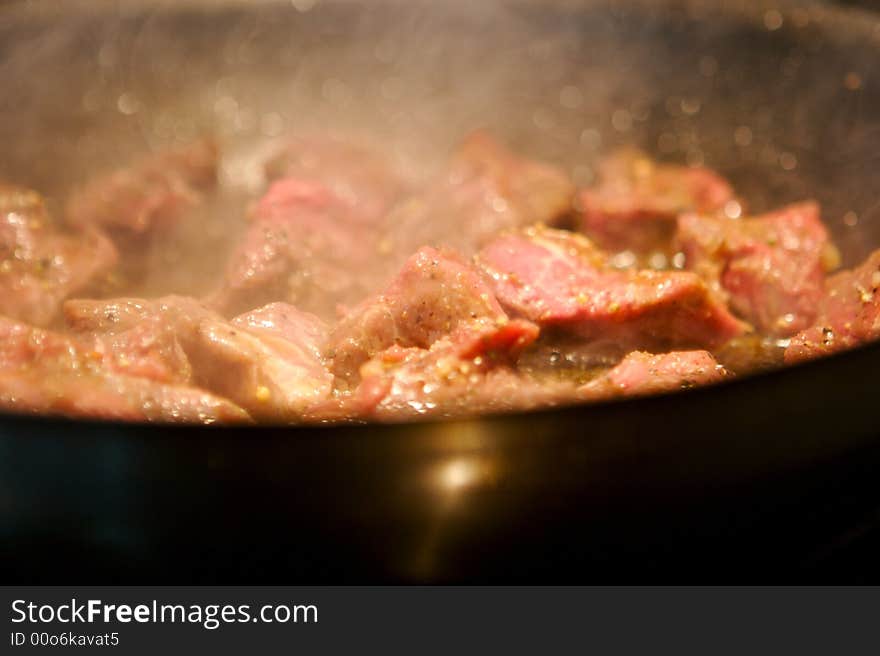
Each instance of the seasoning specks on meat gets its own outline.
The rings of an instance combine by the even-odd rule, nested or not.
[[[763,333],[781,337],[789,336],[808,326],[814,318],[822,295],[825,271],[835,265],[837,257],[824,226],[820,221],[818,204],[805,201],[755,218],[731,218],[686,213],[679,217],[677,239],[686,257],[686,267],[702,275],[717,290],[728,298],[732,308]]]
[[[331,332],[327,350],[332,370],[342,384],[357,382],[360,365],[381,351],[393,346],[428,348],[437,340],[466,326],[503,324],[508,319],[489,286],[477,270],[457,254],[439,251],[430,247],[423,247],[409,259],[383,293],[366,300],[340,321]]]
[[[503,306],[513,313],[549,327],[578,336],[586,340],[605,340],[635,348],[666,348],[682,346],[719,346],[744,331],[744,326],[729,313],[697,275],[687,272],[619,271],[607,266],[607,257],[580,235],[540,227],[500,236],[480,252],[477,260],[493,281],[493,290]]]
[[[205,299],[169,294],[145,299],[123,284],[148,240],[156,263],[181,232],[170,229],[215,186],[219,154],[210,140],[158,153],[83,186],[66,203],[67,228],[54,227],[36,193],[0,186],[0,410],[134,421],[236,422],[393,421],[518,410],[682,390],[781,364],[814,357],[880,338],[880,250],[862,265],[826,278],[837,257],[814,202],[798,203],[764,215],[742,218],[742,204],[726,181],[708,169],[656,163],[637,151],[619,151],[601,164],[597,185],[578,194],[561,168],[516,154],[483,132],[467,136],[443,169],[417,188],[380,152],[333,137],[288,138],[265,166],[267,189],[241,215],[244,231],[220,276]],[[573,213],[579,232],[554,228]],[[115,298],[105,298],[109,276],[116,278]],[[185,269],[186,260],[166,259]]]
[[[633,352],[626,356],[621,362],[606,373],[582,387],[579,391],[585,399],[596,400],[618,396],[631,396],[674,391],[721,381],[729,374],[707,351],[678,351],[654,355],[643,352]]]
[[[96,178],[74,194],[67,203],[66,216],[68,224],[79,227],[91,226],[101,228],[113,235],[127,240],[177,220],[185,210],[198,202],[201,193],[215,185],[218,153],[216,144],[211,139],[204,139],[185,146],[161,151],[142,158],[130,166]]]
[[[388,249],[406,256],[423,246],[446,247],[465,255],[472,255],[499,231],[539,223],[552,225],[571,212],[574,187],[562,170],[552,165],[527,159],[512,152],[484,132],[476,132],[464,140],[441,173],[428,183],[426,189],[401,203],[387,217],[384,228]]]
[[[597,185],[581,192],[578,198],[580,226],[587,235],[602,247],[612,250],[631,250],[644,253],[654,249],[665,250],[674,232],[676,218],[684,212],[716,213],[733,199],[733,192],[729,184],[717,174],[705,168],[656,163],[639,150],[628,148],[616,152],[600,163]]]
[[[97,287],[101,278],[110,272],[117,260],[116,250],[111,242],[97,230],[67,231],[53,224],[42,200],[35,192],[15,187],[0,185],[0,313],[40,326],[48,325],[56,318],[62,301],[75,294],[80,294]]]

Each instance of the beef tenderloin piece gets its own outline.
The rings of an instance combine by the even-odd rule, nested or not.
[[[373,223],[380,219],[405,191],[408,187],[394,165],[377,151],[351,139],[312,136],[289,139],[265,165],[266,178],[271,182],[286,178],[307,181],[324,187],[355,210],[353,219]]]
[[[541,227],[503,234],[483,249],[475,259],[491,281],[492,290],[503,307],[514,316],[524,317],[547,329],[576,336],[587,341],[605,341],[616,350],[649,349],[662,351],[670,348],[693,347],[715,348],[747,330],[717,299],[700,277],[691,272],[621,271],[609,267],[607,256],[582,235]]]
[[[405,186],[397,172],[379,155],[363,147],[329,139],[300,139],[289,142],[266,166],[271,185],[249,214],[250,223],[241,245],[232,253],[221,288],[208,298],[210,304],[226,315],[238,314],[273,301],[287,301],[328,321],[336,318],[340,307],[352,306],[382,287],[393,272],[395,265],[381,247],[380,223]]]
[[[87,226],[98,227],[105,231],[118,243],[124,246],[142,246],[144,234],[164,229],[179,221],[187,211],[200,202],[202,193],[216,185],[218,158],[217,144],[211,139],[205,138],[181,147],[162,150],[144,157],[129,166],[98,176],[71,195],[66,206],[66,220],[70,225],[82,228]]]
[[[599,164],[596,185],[578,193],[578,217],[581,230],[602,248],[616,251],[628,249],[640,254],[654,250],[667,251],[675,230],[675,221],[678,215],[685,212],[716,213],[735,197],[731,186],[715,172],[702,167],[690,167],[656,162],[637,149],[627,148],[616,151]]]
[[[711,354],[702,350],[695,350],[654,354],[638,351],[630,353],[617,365],[608,371],[580,388],[579,393],[582,398],[592,400],[603,400],[620,396],[636,396],[676,391],[718,382],[724,379],[728,374],[724,367],[718,364]]]
[[[842,271],[828,278],[818,308],[818,315],[813,325],[792,337],[784,355],[785,363],[793,363],[811,359],[855,347],[880,337],[880,249],[870,255],[862,264],[851,270]]]
[[[686,267],[700,274],[730,305],[733,310],[763,333],[778,337],[790,336],[812,324],[823,294],[825,272],[837,264],[838,256],[820,219],[818,205],[813,202],[802,202],[753,218],[734,219],[696,214],[686,214],[679,217],[676,240],[686,257]]]
[[[241,313],[274,301],[283,300],[328,320],[335,318],[340,305],[354,305],[379,286],[382,266],[375,233],[368,221],[362,221],[357,210],[323,185],[294,178],[284,178],[274,183],[252,211],[251,220],[242,242],[230,258],[221,288],[207,299],[208,304],[227,315]]]
[[[0,185],[0,314],[41,326],[48,326],[57,316],[62,302],[70,296],[83,293],[98,286],[117,263],[117,252],[112,243],[98,231],[89,228],[79,231],[69,231],[53,224],[39,195],[32,191],[12,186]]]
[[[69,301],[64,308],[70,327],[87,335],[97,330],[99,342],[117,345],[116,359],[122,358],[143,375],[150,370],[144,363],[145,353],[153,356],[148,362],[178,363],[178,378],[201,386],[230,399],[261,420],[284,422],[299,419],[312,404],[329,396],[333,380],[321,357],[321,347],[326,340],[327,329],[321,320],[284,303],[275,303],[228,321],[196,300],[186,297],[170,296],[154,300],[134,299],[114,299],[107,301]]]
[[[467,256],[471,255],[502,230],[538,223],[554,224],[572,212],[574,186],[562,169],[515,154],[486,133],[478,132],[467,137],[454,153],[447,167],[421,192],[403,201],[387,217],[382,245],[388,253],[407,256],[422,246],[445,247]]]
[[[201,389],[157,376],[141,376],[145,367],[133,367],[120,359],[120,354],[108,349],[96,351],[95,338],[72,336],[38,328],[5,318],[0,318],[0,408],[7,411],[40,414],[57,414],[75,417],[109,420],[200,423],[237,423],[250,421],[248,414],[234,403]]]
[[[193,368],[188,354],[196,340],[199,322],[217,316],[194,298],[171,295],[156,299],[122,298],[96,300],[84,299],[71,299],[64,304],[63,312],[66,325],[79,339],[91,342],[94,352],[100,354],[116,368],[120,368],[131,374],[167,382],[193,382]]]
[[[392,346],[428,348],[437,340],[465,326],[494,326],[506,323],[508,318],[480,273],[454,252],[423,247],[408,259],[397,275],[383,292],[364,301],[339,322],[331,332],[326,353],[339,383],[357,383],[360,366],[376,354]]]
[[[198,379],[215,391],[237,402],[257,419],[281,422],[301,419],[315,405],[330,398],[333,387],[333,377],[324,364],[320,349],[326,339],[327,327],[318,317],[302,312],[285,303],[274,303],[226,322],[217,320],[203,321],[199,327],[199,342],[192,352]]]

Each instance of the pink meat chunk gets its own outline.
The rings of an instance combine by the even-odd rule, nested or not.
[[[106,230],[114,239],[128,240],[133,246],[138,244],[133,238],[175,223],[191,208],[200,202],[202,192],[214,186],[216,179],[218,155],[216,144],[211,139],[204,139],[182,147],[157,152],[144,158],[128,167],[97,177],[71,196],[66,206],[66,220],[71,225],[79,227],[93,226]]]
[[[290,139],[265,165],[266,176],[270,181],[291,178],[323,186],[355,210],[352,214],[353,221],[358,219],[371,223],[382,217],[405,190],[406,186],[394,166],[376,151],[353,141],[336,138],[311,137]]]
[[[204,423],[249,421],[249,417],[245,411],[231,402],[195,387],[133,375],[127,365],[118,363],[117,354],[95,351],[92,341],[33,327],[5,318],[0,318],[0,408],[9,411],[114,420]]]
[[[537,327],[525,321],[513,321],[496,327],[487,326],[478,331],[460,330],[455,334],[438,339],[428,348],[393,346],[378,354],[362,366],[360,372],[362,380],[354,395],[352,406],[357,416],[388,420],[398,420],[420,416],[456,416],[478,412],[495,412],[549,405],[574,397],[574,386],[562,384],[541,384],[517,372],[514,366],[518,354],[534,341],[538,334]]]
[[[63,370],[43,370],[38,367],[16,372],[0,370],[0,408],[10,412],[45,415],[61,415],[70,417],[120,421],[201,424],[228,423],[248,423],[250,419],[246,412],[231,402],[194,387],[164,384],[141,378]]]
[[[116,299],[109,301],[71,301],[66,304],[65,313],[70,326],[81,331],[98,331],[98,344],[110,342],[123,346],[118,353],[140,375],[149,375],[150,371],[162,372],[161,366],[176,372],[178,380],[194,383],[232,400],[257,418],[285,421],[297,418],[313,403],[330,395],[333,380],[321,358],[321,347],[326,340],[327,329],[319,319],[284,303],[275,303],[228,321],[193,299],[172,296],[152,301],[137,299]]]
[[[327,339],[328,327],[321,319],[314,315],[301,311],[289,304],[281,302],[276,302],[251,311],[233,319],[232,323],[262,334],[270,335],[291,341],[301,341],[315,356],[320,356],[321,344]]]
[[[77,232],[69,232],[56,227],[51,222],[42,200],[36,193],[19,188],[0,185],[0,313],[37,325],[46,326],[54,320],[64,299],[97,286],[116,264],[117,254],[112,243],[95,230],[89,229]]]
[[[160,317],[178,333],[192,333],[197,322],[202,318],[216,316],[213,312],[199,301],[185,296],[170,295],[156,299],[145,299],[128,297],[108,299],[71,299],[62,306],[65,322],[72,331],[83,333],[93,332],[114,334],[126,331],[153,317]]]
[[[163,382],[189,383],[193,381],[193,373],[188,351],[196,339],[198,323],[214,314],[194,299],[178,296],[170,296],[153,300],[126,298],[99,300],[74,299],[64,303],[64,317],[67,325],[80,339],[89,343],[94,354],[100,355],[106,366],[118,371]]]
[[[688,268],[698,273],[729,300],[731,308],[761,331],[779,337],[789,336],[811,325],[823,294],[825,270],[835,265],[836,254],[820,219],[818,206],[811,201],[788,206],[780,210],[753,218],[737,219],[691,214],[682,215],[678,221],[677,241],[685,254]]]
[[[463,328],[494,326],[506,323],[508,319],[483,277],[468,263],[454,253],[425,246],[408,259],[401,270],[383,293],[366,300],[338,323],[329,336],[328,356],[332,361],[331,369],[341,381],[356,382],[360,366],[371,357],[392,346],[427,348],[440,338]]]
[[[734,198],[731,186],[717,174],[706,168],[656,163],[637,149],[622,149],[604,160],[599,167],[597,184],[579,194],[580,221],[581,229],[600,246],[612,250],[629,249],[640,253],[655,249],[664,250],[674,233],[676,216],[685,212],[716,213]]]
[[[584,399],[597,400],[621,396],[632,396],[674,391],[719,382],[728,375],[725,369],[715,361],[712,355],[704,350],[670,352],[657,355],[639,351],[630,353],[614,368],[580,388],[579,392]]]
[[[545,327],[576,335],[585,340],[603,340],[618,348],[647,348],[659,350],[680,347],[716,347],[744,332],[745,328],[715,297],[700,277],[691,272],[620,271],[608,268],[604,254],[596,249],[586,238],[566,232],[544,228],[532,228],[525,231],[508,233],[499,237],[480,252],[476,260],[492,281],[495,294],[503,306],[516,316],[524,317]]]
[[[383,266],[379,232],[376,226],[390,206],[390,199],[397,195],[397,184],[383,183],[381,190],[375,188],[373,177],[384,179],[393,177],[385,170],[374,174],[367,172],[332,178],[330,171],[321,169],[321,176],[278,178],[251,211],[251,222],[241,244],[231,256],[222,287],[210,300],[210,304],[225,314],[237,314],[276,300],[288,301],[327,320],[335,319],[340,307],[353,305],[380,288],[390,275],[389,265]],[[362,167],[371,171],[375,164],[367,153]],[[300,173],[304,166],[298,165],[286,167]]]
[[[333,377],[324,364],[320,348],[326,339],[327,328],[321,320],[284,303],[275,303],[227,322],[214,320],[202,323],[199,328],[200,341],[194,356],[200,380],[217,392],[237,402],[256,418],[278,421],[291,421],[302,417],[313,406],[329,398],[333,388]]]
[[[818,307],[818,317],[813,325],[792,337],[784,356],[786,364],[811,359],[854,347],[880,337],[880,250],[877,250],[857,268],[840,272],[827,279],[824,294]]]
[[[571,212],[574,193],[573,185],[562,170],[551,165],[524,158],[512,152],[484,133],[475,133],[461,144],[446,169],[420,194],[409,199],[397,206],[387,219],[386,232],[382,245],[389,253],[408,255],[421,246],[447,247],[466,255],[471,255],[500,231],[540,222],[552,224]]]

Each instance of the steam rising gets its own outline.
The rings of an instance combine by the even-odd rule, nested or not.
[[[198,234],[184,236],[177,253],[165,253],[164,273],[146,287],[153,292],[172,284],[195,290],[223,259],[221,244],[236,238],[247,199],[263,185],[259,163],[284,135],[330,133],[370,142],[390,153],[412,179],[427,178],[463,134],[482,126],[526,154],[563,163],[578,184],[590,184],[596,159],[613,145],[636,144],[665,159],[718,168],[746,193],[746,210],[759,210],[803,197],[818,197],[849,261],[860,259],[879,239],[864,233],[878,207],[872,195],[880,117],[869,115],[868,93],[876,93],[867,67],[877,54],[862,43],[846,48],[825,37],[823,13],[774,3],[762,8],[740,3],[482,2],[401,3],[295,0],[266,2],[53,3],[30,11],[0,10],[0,77],[6,86],[0,100],[0,177],[42,190],[54,205],[91,174],[127,162],[134,154],[209,132],[219,136],[224,152],[219,200],[207,209]],[[192,250],[184,242],[191,237],[202,247]]]

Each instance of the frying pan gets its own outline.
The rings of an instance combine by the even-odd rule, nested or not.
[[[880,457],[874,373],[880,370],[880,344],[831,358],[685,393],[458,421],[323,427],[168,427],[6,416],[0,419],[0,568],[4,581],[74,583],[589,582],[648,578],[795,579],[811,573],[809,551],[873,512],[873,473]],[[799,198],[816,198],[849,266],[880,245],[880,165],[880,85],[872,68],[880,52],[880,21],[871,13],[822,5],[746,2],[372,2],[294,0],[290,2],[10,3],[0,10],[0,177],[40,189],[55,208],[75,184],[138,153],[211,130],[223,141],[220,201],[204,227],[198,258],[169,260],[144,289],[194,291],[219,268],[246,196],[259,186],[256,164],[267,143],[285,133],[320,131],[367,134],[416,171],[429,170],[466,130],[484,126],[526,154],[561,162],[585,185],[602,151],[633,142],[664,159],[707,164],[730,178],[756,212]]]

